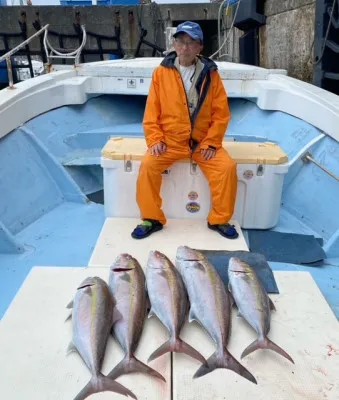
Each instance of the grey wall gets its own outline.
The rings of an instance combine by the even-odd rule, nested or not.
[[[121,40],[123,49],[127,54],[132,52],[136,49],[139,38],[139,20],[148,32],[146,39],[151,42],[156,42],[160,46],[165,48],[165,37],[164,33],[166,26],[170,26],[177,21],[181,21],[191,19],[199,21],[203,24],[217,19],[218,4],[209,4],[206,11],[206,4],[162,5],[154,3],[141,6],[80,6],[76,7],[68,6],[10,7],[0,7],[0,32],[7,32],[20,31],[18,23],[20,12],[24,10],[27,14],[28,35],[35,33],[32,23],[36,18],[36,11],[39,11],[41,24],[50,24],[50,29],[63,33],[75,34],[72,24],[75,20],[75,11],[80,11],[81,21],[86,26],[86,30],[106,35],[114,35],[114,28],[116,21],[116,11],[120,11]],[[86,47],[96,48],[97,44],[95,40],[89,39]],[[39,41],[35,40],[32,44],[32,49],[39,50]],[[150,55],[152,50],[148,50],[148,47],[143,47],[144,56]],[[69,42],[67,46],[72,47],[76,46],[77,42]],[[129,18],[129,11],[133,11],[133,18]],[[213,30],[217,31],[217,25],[215,21]],[[114,43],[106,43],[114,48]]]
[[[21,11],[25,10],[27,14],[28,36],[35,32],[32,23],[36,18],[36,11],[39,11],[42,25],[49,23],[51,29],[63,33],[74,34],[73,23],[75,19],[75,12],[80,10],[81,22],[85,24],[87,30],[106,35],[114,35],[114,27],[117,22],[115,12],[120,11],[121,42],[124,52],[128,55],[132,55],[136,49],[139,38],[139,20],[148,32],[146,39],[151,42],[155,42],[165,49],[165,38],[164,31],[167,26],[175,26],[183,20],[196,20],[200,22],[206,34],[210,38],[205,45],[205,55],[209,55],[217,49],[217,19],[219,4],[215,3],[207,4],[176,4],[168,5],[152,3],[141,6],[94,6],[64,7],[56,6],[0,7],[0,32],[7,32],[20,31],[18,21]],[[312,64],[310,60],[310,54],[314,32],[315,0],[266,0],[265,7],[266,25],[260,28],[259,34],[260,46],[260,65],[269,68],[282,68],[287,69],[289,75],[306,81],[311,81],[312,73]],[[238,39],[243,33],[235,28],[227,49],[227,53],[232,53],[233,61],[239,61]],[[151,56],[152,49],[143,46],[141,56]],[[98,43],[91,37],[85,47],[96,48]],[[77,48],[78,41],[70,41],[66,42],[67,48]],[[39,50],[39,41],[35,40],[32,44],[32,49]],[[226,26],[230,26],[231,18],[227,16],[224,20]],[[115,44],[107,42],[103,44],[115,49]],[[129,18],[129,11],[133,11],[133,19]],[[56,42],[51,39],[52,45],[59,46]]]
[[[283,68],[287,70],[289,75],[305,81],[311,82],[313,68],[312,64],[314,31],[315,9],[315,0],[267,0],[265,8],[266,21],[266,25],[260,28],[260,62],[261,66],[269,68]]]

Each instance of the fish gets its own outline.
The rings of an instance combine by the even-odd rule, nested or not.
[[[148,258],[146,272],[146,284],[151,307],[149,317],[155,315],[162,323],[166,327],[170,334],[170,338],[150,355],[148,362],[152,361],[168,352],[184,353],[206,365],[206,360],[198,351],[182,340],[179,336],[186,319],[188,308],[188,296],[181,276],[171,261],[162,253],[158,251],[150,251]]]
[[[231,370],[257,385],[257,382],[255,378],[244,366],[240,364],[228,350],[227,347],[231,329],[231,302],[229,294],[222,280],[214,267],[202,253],[187,246],[179,246],[177,250],[175,263],[180,272],[187,290],[190,303],[189,322],[196,320],[205,330],[216,344],[216,350],[207,360],[208,365],[201,365],[192,378],[198,378],[210,373],[216,369],[223,368]]]
[[[145,275],[138,261],[129,254],[123,253],[118,255],[110,269],[109,280],[109,286],[115,302],[114,312],[115,320],[112,330],[113,335],[117,340],[124,352],[124,357],[120,363],[108,374],[108,377],[115,379],[122,375],[136,372],[145,373],[165,382],[167,381],[162,375],[136,358],[134,354],[137,348],[142,332],[147,313],[147,301],[145,283]]]
[[[275,310],[275,306],[267,294],[254,270],[247,263],[236,257],[231,257],[228,265],[229,289],[238,308],[238,314],[244,318],[247,322],[258,334],[258,338],[246,348],[241,355],[241,359],[253,352],[259,349],[268,349],[273,350],[287,359],[294,364],[294,362],[290,355],[267,337],[270,329],[271,310]]]
[[[78,286],[72,305],[72,315],[73,331],[72,340],[68,348],[68,353],[76,351],[83,360],[93,375],[87,385],[78,393],[74,400],[83,400],[92,394],[107,391],[114,392],[137,399],[135,395],[128,389],[119,383],[105,376],[101,372],[102,364],[104,359],[106,347],[113,321],[113,300],[107,283],[99,277],[88,277]]]

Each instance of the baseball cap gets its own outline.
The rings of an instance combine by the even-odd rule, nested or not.
[[[186,21],[178,25],[177,29],[174,35],[172,36],[176,37],[179,33],[185,33],[189,35],[192,39],[197,40],[199,39],[202,43],[203,41],[203,33],[201,28],[199,24],[190,21]]]

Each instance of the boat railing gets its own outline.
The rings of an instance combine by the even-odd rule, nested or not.
[[[301,158],[304,163],[307,163],[312,162],[330,176],[336,180],[339,181],[339,176],[337,176],[322,165],[313,158],[311,153],[308,152]]]
[[[34,39],[39,36],[43,33],[47,31],[49,24],[47,24],[43,27],[37,32],[28,38],[20,44],[9,51],[2,56],[0,56],[0,63],[6,60],[7,68],[9,83],[9,87],[10,89],[14,89],[13,78],[13,73],[11,61],[11,56],[13,55],[17,52],[22,48],[28,44]]]
[[[38,31],[24,41],[20,44],[9,51],[0,57],[0,63],[6,60],[9,84],[9,89],[15,89],[13,78],[13,72],[11,60],[11,56],[12,56],[16,53],[22,48],[29,44],[32,40],[44,33],[44,47],[47,59],[47,71],[49,73],[51,64],[51,59],[56,58],[71,59],[75,59],[75,65],[78,65],[81,52],[84,47],[86,43],[86,31],[84,25],[81,25],[82,33],[82,42],[79,47],[75,50],[68,53],[62,53],[57,50],[53,48],[48,39],[48,30],[49,24],[47,24]]]
[[[81,52],[84,47],[85,46],[87,37],[85,27],[84,25],[81,25],[82,35],[82,41],[80,45],[77,49],[72,51],[68,53],[65,52],[63,53],[53,48],[48,39],[48,32],[47,28],[45,31],[44,38],[44,47],[47,59],[47,64],[50,70],[51,63],[51,59],[57,59],[55,58],[64,59],[73,59],[75,60],[74,64],[76,67],[79,63]]]

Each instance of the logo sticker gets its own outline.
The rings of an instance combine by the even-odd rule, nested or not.
[[[192,191],[188,193],[188,196],[189,200],[194,201],[198,199],[198,193],[194,191]]]
[[[243,177],[248,180],[251,179],[252,179],[252,178],[254,174],[252,170],[246,170],[245,172],[244,170]]]
[[[127,82],[127,88],[136,88],[136,79],[128,79]]]
[[[199,203],[195,202],[188,202],[186,206],[186,210],[191,213],[195,213],[199,211],[200,210],[200,206]]]

